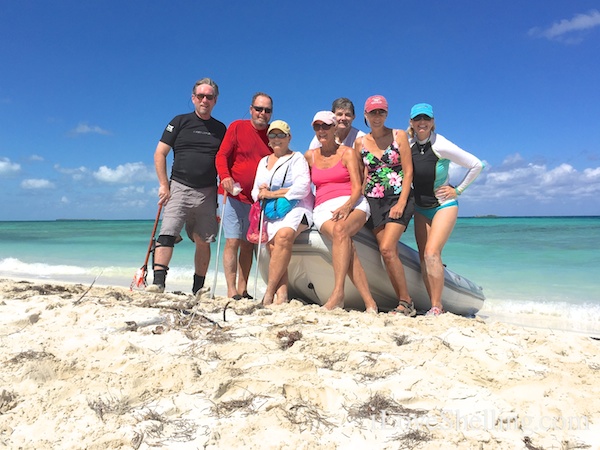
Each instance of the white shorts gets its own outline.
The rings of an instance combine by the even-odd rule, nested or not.
[[[351,196],[342,196],[329,200],[328,200],[314,208],[313,213],[313,221],[318,230],[320,230],[323,224],[328,220],[332,219],[333,215],[332,212],[342,206]],[[365,212],[366,216],[365,222],[370,216],[370,208],[367,199],[362,195],[355,204],[353,209],[356,209]]]

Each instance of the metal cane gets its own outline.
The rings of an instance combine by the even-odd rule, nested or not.
[[[221,210],[221,215],[218,234],[217,243],[217,250],[215,258],[215,263],[214,276],[213,283],[211,291],[211,299],[215,299],[215,294],[217,282],[218,274],[219,257],[220,251],[221,241],[225,210],[227,197],[227,191],[225,190],[224,192],[222,205]]]
[[[254,285],[253,296],[256,300],[257,288],[258,274],[260,257],[262,238],[264,222],[264,202],[261,201],[261,210],[259,228],[259,237],[257,251],[256,259],[255,278]]]

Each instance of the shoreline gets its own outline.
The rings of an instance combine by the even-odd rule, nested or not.
[[[420,316],[413,318],[339,310],[330,312],[295,301],[278,307],[261,308],[256,301],[202,297],[198,304],[191,295],[149,294],[121,287],[0,279],[0,357],[5,366],[0,376],[0,443],[12,448],[183,448],[327,448],[413,448],[533,448],[576,448],[584,444],[599,448],[600,386],[596,382],[600,369],[600,342],[577,333],[524,327],[445,314],[437,318]]]

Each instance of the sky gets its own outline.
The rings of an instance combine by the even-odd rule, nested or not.
[[[221,2],[116,0],[0,1],[0,189],[3,199],[0,215],[1,221],[75,219],[154,219],[157,208],[157,182],[152,156],[164,128],[174,116],[192,111],[191,90],[196,80],[211,76],[218,84],[221,92],[212,115],[226,124],[248,117],[251,95],[262,90],[274,99],[273,119],[283,119],[291,125],[292,149],[304,152],[313,136],[311,121],[316,111],[329,109],[334,98],[349,97],[358,111],[353,125],[367,132],[362,111],[367,97],[377,94],[387,97],[390,109],[386,126],[405,129],[411,105],[424,101],[433,105],[438,132],[485,162],[485,170],[460,198],[460,216],[494,215],[519,216],[600,215],[600,7],[596,0],[477,1],[473,0],[388,1],[302,2],[229,0]],[[459,182],[463,172],[453,166],[452,181]]]

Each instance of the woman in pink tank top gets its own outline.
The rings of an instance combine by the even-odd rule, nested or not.
[[[332,241],[332,258],[334,274],[334,288],[323,308],[330,310],[344,307],[344,285],[347,274],[364,300],[366,312],[377,312],[377,305],[370,292],[366,275],[358,257],[352,238],[364,225],[370,214],[369,205],[362,193],[361,164],[359,158],[352,148],[338,144],[335,135],[337,123],[334,113],[328,111],[320,111],[314,116],[312,124],[321,147],[309,150],[304,154],[311,170],[311,179],[316,188],[315,207],[313,211],[313,220],[318,230]]]

